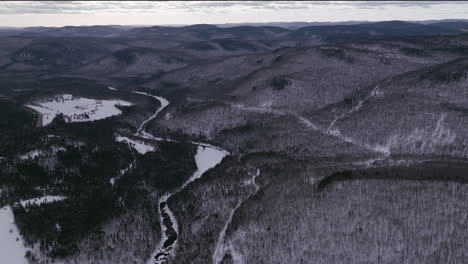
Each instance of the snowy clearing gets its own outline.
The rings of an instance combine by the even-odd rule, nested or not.
[[[31,248],[27,248],[24,244],[24,242],[14,221],[14,215],[11,206],[6,206],[0,209],[0,263],[17,264],[25,264],[30,263],[26,260],[25,255],[28,250],[34,250]],[[18,202],[24,207],[55,202],[64,200],[67,197],[59,196],[45,196]]]
[[[121,136],[117,136],[116,139],[116,141],[121,142],[125,142],[127,143],[139,153],[142,154],[144,154],[148,152],[154,152],[155,150],[155,148],[147,143],[140,141],[128,138],[128,137]]]
[[[15,264],[27,264],[28,262],[25,257],[25,255],[28,249],[24,245],[22,238],[14,222],[14,217],[13,212],[10,206],[6,206],[0,209],[0,254],[2,263]]]
[[[196,152],[195,158],[197,169],[191,177],[182,187],[183,188],[190,183],[199,178],[208,170],[214,167],[221,162],[226,155],[228,155],[228,152],[221,150],[217,148],[213,148],[208,146],[199,145],[197,149],[197,154]]]
[[[42,117],[42,125],[46,125],[50,124],[57,114],[64,114],[66,122],[85,122],[103,119],[116,115],[120,115],[121,111],[115,106],[131,106],[133,103],[121,100],[100,100],[84,98],[75,98],[69,94],[63,94],[65,95],[56,96],[46,102],[25,105],[28,107],[40,113]]]

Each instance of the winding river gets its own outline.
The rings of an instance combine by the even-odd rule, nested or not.
[[[187,185],[199,178],[208,170],[221,162],[225,156],[229,154],[228,152],[218,147],[205,143],[190,141],[188,142],[198,146],[195,158],[197,169],[189,179],[178,189],[171,193],[167,193],[159,199],[159,211],[161,228],[163,232],[162,237],[154,252],[151,255],[147,263],[150,264],[159,264],[166,263],[169,258],[174,255],[179,231],[177,222],[175,217],[168,206],[168,198],[186,188]],[[158,116],[158,115],[163,109],[169,105],[169,101],[162,97],[156,96],[142,92],[134,91],[134,93],[151,97],[158,100],[161,104],[161,105],[154,114],[142,122],[135,135],[141,137],[152,140],[161,141],[167,141],[176,142],[176,141],[169,139],[158,138],[145,131],[147,124]]]

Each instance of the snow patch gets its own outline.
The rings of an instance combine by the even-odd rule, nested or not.
[[[138,153],[143,154],[147,153],[148,152],[154,152],[155,150],[156,149],[152,146],[142,141],[131,139],[127,137],[121,136],[117,136],[116,139],[116,141],[120,142],[124,142],[128,144],[138,152]]]
[[[36,157],[43,156],[47,154],[55,155],[56,154],[61,151],[65,151],[67,150],[63,147],[59,147],[53,146],[55,147],[52,147],[50,152],[43,150],[34,150],[26,153],[20,156],[21,161],[22,160],[26,160],[35,159]]]
[[[117,91],[115,90],[119,90],[113,87],[109,86],[107,88],[110,90]]]
[[[167,205],[167,201],[170,196],[171,195],[167,194],[160,198],[158,202],[159,202],[159,212],[162,230],[162,237],[157,248],[160,250],[155,250],[146,264],[162,264],[166,262],[168,257],[174,254],[174,251],[177,246],[177,240],[172,244],[167,246],[165,243],[169,238],[167,234],[169,228],[165,225],[163,223],[164,220],[162,216],[166,214],[169,218],[172,224],[172,228],[177,235],[179,232],[179,228],[176,219],[174,215]],[[163,208],[160,207],[163,202],[164,204]]]
[[[1,263],[16,264],[27,264],[29,263],[25,257],[26,252],[34,249],[26,247],[17,227],[14,221],[14,215],[11,206],[6,206],[0,209],[0,253]],[[60,196],[46,196],[18,202],[24,207],[35,205],[60,201],[66,199],[66,197]]]
[[[43,152],[40,150],[34,150],[32,151],[31,151],[27,153],[20,156],[21,161],[22,160],[33,159],[41,155],[42,155]]]
[[[208,170],[214,167],[221,162],[228,153],[219,149],[206,146],[199,145],[197,149],[197,154],[196,152],[195,158],[197,169],[191,177],[182,187],[183,188],[191,182],[199,178]]]
[[[42,117],[42,125],[49,125],[58,114],[64,114],[66,122],[86,122],[103,119],[116,115],[120,115],[121,111],[115,106],[131,106],[133,103],[121,100],[100,100],[84,98],[75,98],[69,94],[63,94],[65,95],[56,96],[46,102],[25,105],[28,107],[40,113]]]
[[[224,259],[225,255],[229,252],[233,259],[235,263],[243,263],[243,256],[237,252],[232,244],[232,241],[226,241],[226,233],[232,221],[236,211],[241,206],[244,201],[248,199],[253,195],[258,192],[259,188],[256,182],[257,177],[260,175],[261,171],[257,168],[256,172],[248,182],[247,181],[248,185],[253,185],[255,189],[253,193],[252,193],[244,200],[240,200],[236,205],[232,211],[231,211],[225,224],[219,235],[215,250],[212,256],[212,264],[219,264]]]
[[[25,257],[25,255],[28,249],[24,244],[24,242],[19,232],[17,227],[14,222],[14,217],[13,212],[10,206],[6,206],[0,209],[0,254],[2,263],[15,264],[27,264],[28,262]]]
[[[437,121],[433,129],[421,128],[415,128],[409,133],[395,134],[387,138],[385,145],[379,145],[375,148],[390,153],[390,149],[396,149],[397,151],[412,152],[427,154],[436,153],[438,149],[455,143],[457,135],[454,131],[445,125],[446,114],[442,114]]]
[[[160,107],[154,114],[144,121],[142,123],[138,129],[136,134],[145,138],[153,139],[154,138],[144,131],[145,126],[158,115],[159,112],[169,105],[169,101],[162,97],[152,95],[144,92],[134,91],[133,92],[133,93],[146,96],[152,97],[156,99],[160,102],[161,106]]]
[[[134,161],[130,163],[127,167],[121,170],[120,170],[119,174],[115,177],[111,178],[109,181],[109,183],[113,186],[118,179],[119,179],[129,171],[133,170],[133,169],[135,165],[135,159]]]
[[[166,232],[168,229],[164,223],[163,218],[163,213],[168,215],[173,228],[177,235],[179,233],[176,219],[167,204],[167,200],[173,194],[167,194],[158,201],[160,205],[164,203],[163,208],[160,208],[160,221],[163,232],[163,235],[160,242],[148,261],[148,264],[163,264],[170,256],[174,254],[174,251],[177,245],[177,239],[170,245],[165,245],[165,243],[168,239]],[[218,148],[214,148],[207,144],[192,142],[191,143],[198,145],[197,151],[195,158],[197,169],[194,173],[182,186],[176,193],[184,188],[189,184],[203,175],[206,171],[220,163],[228,153],[225,151]]]
[[[67,199],[67,197],[61,196],[52,196],[48,195],[50,196],[45,196],[37,198],[35,198],[27,200],[23,200],[19,202],[25,209],[30,206],[58,202]]]

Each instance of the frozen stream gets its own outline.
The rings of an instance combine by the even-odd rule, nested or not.
[[[198,146],[195,158],[197,169],[189,179],[178,189],[171,193],[166,194],[159,199],[159,207],[161,228],[163,232],[161,240],[155,249],[147,263],[150,264],[160,264],[164,263],[172,256],[177,245],[178,231],[179,231],[177,222],[169,207],[168,208],[167,200],[173,195],[184,189],[189,184],[199,178],[208,170],[214,167],[222,161],[225,156],[229,154],[228,152],[218,147],[205,143],[191,141],[188,142]],[[148,139],[160,141],[174,141],[170,139],[157,138],[145,131],[145,128],[150,121],[157,117],[158,113],[162,111],[165,107],[169,105],[169,101],[164,98],[141,92],[133,92],[142,95],[152,97],[160,101],[161,105],[157,111],[140,125],[135,135]]]
[[[178,192],[184,189],[188,184],[201,177],[206,171],[220,163],[222,160],[228,153],[218,149],[199,145],[195,156],[195,160],[197,165],[197,169],[191,177],[178,189],[173,193],[163,196],[159,201],[160,221],[163,232],[163,236],[155,252],[151,256],[148,262],[149,263],[161,264],[166,262],[169,257],[174,254],[174,250],[177,244],[178,230],[177,222],[174,216],[170,210],[167,203],[168,198]]]

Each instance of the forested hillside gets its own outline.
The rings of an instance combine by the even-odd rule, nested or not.
[[[292,26],[252,25],[217,26],[211,25],[132,27],[105,26],[48,28],[44,27],[0,30],[0,224],[0,228],[18,263],[276,263],[463,263],[466,242],[466,196],[468,145],[468,39],[466,22],[413,23],[398,21],[387,22]]]

